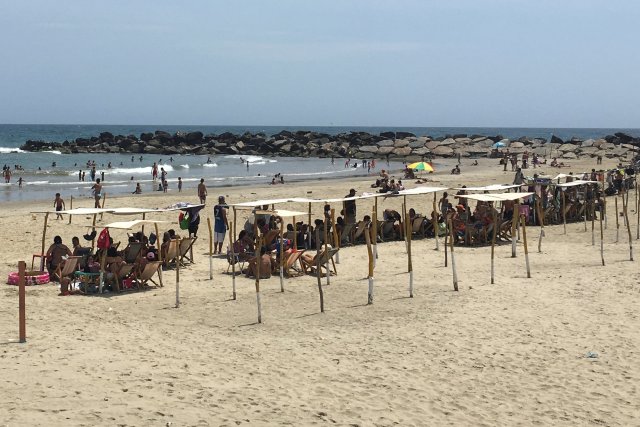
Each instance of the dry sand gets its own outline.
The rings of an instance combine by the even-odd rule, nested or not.
[[[497,284],[489,285],[490,247],[455,247],[460,292],[453,292],[451,268],[444,268],[442,251],[435,251],[434,239],[414,240],[415,297],[409,300],[405,245],[402,241],[379,244],[374,304],[367,307],[366,246],[342,248],[338,273],[324,289],[326,312],[320,315],[316,279],[310,276],[288,279],[282,294],[277,276],[262,282],[263,324],[257,324],[254,281],[239,276],[237,301],[231,301],[231,281],[224,258],[214,259],[214,280],[208,278],[206,219],[201,226],[194,265],[181,272],[181,307],[175,309],[175,272],[164,272],[165,287],[121,295],[59,297],[53,284],[27,289],[27,344],[17,344],[17,288],[3,285],[0,300],[0,425],[324,425],[638,425],[640,421],[640,319],[639,248],[634,262],[630,262],[626,233],[616,245],[612,217],[605,235],[606,268],[601,266],[598,244],[591,246],[591,231],[584,233],[582,224],[569,224],[567,237],[560,226],[547,227],[541,253],[537,252],[538,227],[528,228],[532,278],[527,280],[521,242],[515,259],[508,244],[497,247]],[[16,269],[18,259],[30,262],[30,254],[39,252],[43,215],[34,220],[28,212],[48,208],[49,203],[8,204],[0,210],[1,277]],[[367,192],[370,180],[312,182],[295,185],[214,189],[209,198],[226,193],[228,202],[280,196],[344,196],[350,187]],[[483,160],[478,167],[463,166],[463,176],[432,175],[444,185],[502,183],[511,181],[513,173],[503,173],[494,160]],[[195,188],[182,193],[108,199],[108,207],[131,205],[159,207],[181,200],[196,202]],[[72,225],[51,219],[46,245],[59,233],[67,244],[73,235],[85,234],[89,219],[74,217]],[[421,213],[431,212],[431,199],[420,195],[409,201]],[[358,217],[370,212],[371,201],[358,203]],[[400,199],[382,201],[380,207],[399,207]],[[165,214],[157,218],[175,221],[176,214]],[[573,170],[591,169],[590,161]],[[636,211],[632,209],[634,245]],[[584,357],[590,351],[598,353],[597,359]],[[73,205],[91,206],[90,199]],[[307,209],[292,204],[289,209]]]

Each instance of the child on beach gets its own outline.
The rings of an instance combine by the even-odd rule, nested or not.
[[[61,193],[56,193],[55,196],[54,205],[56,212],[63,211],[61,210],[66,209],[64,201],[61,197]],[[56,220],[61,219],[64,217],[59,213],[57,213],[57,215]]]

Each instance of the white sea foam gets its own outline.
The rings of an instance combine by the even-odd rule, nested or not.
[[[24,151],[16,147],[0,147],[0,154],[19,153],[26,153],[26,151]]]
[[[216,167],[218,166],[217,163],[206,163],[201,166],[205,167]]]
[[[62,155],[61,151],[57,150],[46,150],[41,152],[48,153],[58,155]]]

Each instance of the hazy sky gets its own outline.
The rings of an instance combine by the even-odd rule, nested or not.
[[[0,123],[292,125],[487,126],[592,127],[640,127],[640,0],[240,0],[234,1],[108,0],[0,0]]]

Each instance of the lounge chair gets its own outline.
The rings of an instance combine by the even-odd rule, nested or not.
[[[62,263],[57,266],[53,274],[54,278],[60,281],[64,278],[67,277],[71,278],[74,274],[77,269],[78,264],[82,257],[80,256],[70,256]]]
[[[428,228],[432,227],[431,222],[427,220],[427,218],[420,216],[415,216],[412,221],[412,234],[418,235],[422,237],[426,237]]]
[[[182,266],[187,264],[183,261],[186,259],[190,263],[194,263],[191,254],[191,250],[193,245],[197,239],[197,237],[191,237],[185,238],[180,240],[179,251],[179,260]]]
[[[353,240],[352,236],[354,228],[354,224],[353,223],[349,223],[344,225],[341,232],[339,237],[340,239],[340,246],[344,246],[348,244],[352,244]]]
[[[382,241],[394,239],[398,238],[394,227],[395,221],[383,221],[379,226],[379,235]]]
[[[176,260],[179,255],[178,240],[171,239],[168,244],[166,253],[163,259],[163,265],[168,268],[171,264],[175,263]]]
[[[145,265],[143,270],[139,272],[138,277],[135,278],[138,284],[138,289],[148,285],[148,281],[149,282],[153,283],[157,288],[158,286],[162,287],[161,279],[159,280],[160,284],[156,283],[153,279],[153,276],[157,274],[160,279],[158,272],[162,264],[160,261],[153,261],[155,262],[150,262]]]
[[[124,261],[128,264],[133,264],[137,259],[140,253],[144,246],[143,242],[130,242],[124,250]]]
[[[330,248],[325,251],[324,248],[309,261],[306,261],[304,258],[300,258],[302,269],[305,274],[316,274],[316,268],[318,264],[318,259],[320,265],[321,275],[327,274],[322,272],[322,270],[326,269],[326,265],[329,260],[330,264],[330,269],[329,274],[337,275],[336,265],[333,258],[340,248]],[[331,271],[331,266],[333,268]]]
[[[239,253],[233,253],[230,247],[228,245],[227,248],[227,252],[226,257],[228,264],[227,272],[228,274],[231,268],[234,264],[239,264],[239,268],[237,267],[235,268],[236,272],[240,272],[244,269],[246,262],[246,260],[240,258]]]
[[[300,270],[295,268],[295,263],[301,259],[301,256],[304,250],[298,250],[294,252],[285,252],[285,256],[284,263],[283,267],[284,275],[288,277],[295,277],[300,276],[304,274],[301,266]]]
[[[352,240],[352,244],[356,244],[361,238],[364,242],[364,231],[369,229],[368,228],[368,223],[365,223],[365,221],[359,221],[357,224],[355,232],[353,234]]]
[[[123,280],[127,278],[132,272],[135,266],[134,264],[121,264],[119,269],[118,270],[115,274],[115,280],[119,289],[121,290],[123,289],[122,284]]]

